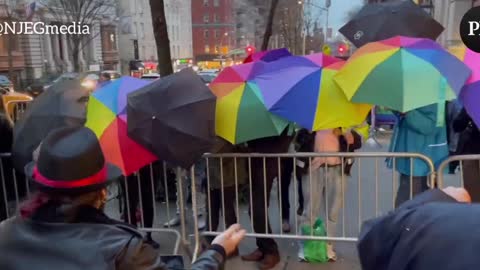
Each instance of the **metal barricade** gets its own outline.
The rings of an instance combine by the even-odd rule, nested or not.
[[[162,227],[163,222],[168,222],[172,217],[170,214],[170,201],[168,188],[165,189],[165,203],[157,203],[154,192],[155,188],[159,183],[158,175],[154,175],[153,164],[144,168],[145,173],[137,173],[118,182],[108,187],[108,200],[105,211],[110,217],[128,222],[138,226],[140,230],[146,233],[160,233],[173,235],[174,239],[169,239],[168,246],[173,248],[173,254],[179,254],[180,243],[182,243],[187,253],[191,253],[189,248],[188,235],[185,226],[186,223],[184,211],[185,207],[183,197],[184,195],[182,174],[177,172],[177,181],[179,202],[181,231],[177,230],[169,225],[167,229]],[[34,190],[24,172],[20,173],[13,168],[10,153],[0,153],[0,222],[15,215],[21,203],[29,197]],[[145,218],[145,209],[150,207],[152,217],[151,224],[146,225]],[[150,191],[150,201],[151,205],[144,205],[146,191]],[[163,183],[167,186],[167,174],[164,170],[164,179]],[[136,210],[139,209],[139,220],[137,219]],[[136,197],[134,202],[129,200],[134,199],[128,196],[134,196]],[[129,190],[129,188],[139,188],[135,190]],[[163,221],[159,216],[167,219]],[[162,213],[167,213],[166,218]],[[143,180],[142,176],[148,178]],[[166,164],[162,164],[166,169]]]
[[[191,169],[192,204],[194,220],[194,231],[195,247],[193,257],[194,261],[201,250],[203,241],[202,236],[215,236],[227,228],[227,215],[231,221],[233,212],[235,223],[241,223],[247,230],[247,237],[304,240],[319,240],[349,242],[356,242],[363,221],[376,217],[394,209],[397,190],[398,176],[396,172],[380,166],[380,160],[391,157],[394,169],[398,159],[409,159],[410,171],[414,170],[414,159],[422,160],[428,169],[427,179],[429,187],[435,187],[435,171],[433,162],[425,155],[409,153],[308,153],[286,154],[208,154],[204,156],[207,169],[206,174],[207,220],[207,227],[205,231],[196,230],[199,221],[196,202],[197,193],[194,168]],[[283,233],[282,224],[285,219],[282,215],[282,189],[289,188],[282,185],[282,165],[289,162],[293,167],[292,172],[294,184],[287,201],[294,202],[293,211],[289,212],[293,219],[292,233]],[[299,188],[295,180],[301,159],[306,163],[311,165],[315,158],[341,158],[341,166],[322,166],[318,169],[309,168],[302,176],[303,192],[298,194]],[[312,227],[319,212],[325,222],[327,232],[340,229],[341,233],[324,236],[313,236],[313,229],[309,235],[301,234],[302,224]],[[240,203],[239,167],[239,160],[246,162],[247,188],[247,203]],[[304,203],[316,201],[322,204],[321,209],[305,205],[301,215],[296,214],[301,194],[303,195]],[[216,162],[219,169],[220,185],[212,188],[211,163]],[[319,190],[319,181],[325,181],[320,190],[334,190],[338,197],[332,202],[328,194],[324,194],[320,202],[321,192],[313,193],[312,188]],[[234,177],[225,182],[224,163],[233,161]],[[347,177],[344,170],[353,158],[356,162],[351,176]],[[413,197],[413,177],[408,177],[410,191],[409,198]],[[337,171],[337,182],[329,181],[329,177],[336,177],[330,171]],[[212,220],[212,211],[221,211],[213,216],[217,219],[222,216],[224,220]],[[259,222],[259,208],[263,219]],[[327,186],[334,183],[336,189]],[[230,209],[225,209],[227,201]],[[253,229],[258,221],[256,228],[257,232]],[[227,195],[227,185],[230,189]],[[385,181],[386,177],[392,181]],[[345,186],[352,186],[348,190]],[[272,230],[268,229],[271,223]],[[218,228],[212,227],[214,223]],[[259,174],[258,169],[263,170]],[[287,177],[291,180],[291,174]],[[245,212],[254,213],[249,215]]]
[[[474,170],[476,177],[480,172],[480,155],[460,155],[456,156],[452,156],[442,162],[439,166],[437,171],[438,179],[438,188],[444,188],[448,186],[452,186],[465,187],[465,178],[469,176],[470,171]],[[453,169],[449,167],[453,165]],[[457,168],[458,166],[458,174],[457,172]]]

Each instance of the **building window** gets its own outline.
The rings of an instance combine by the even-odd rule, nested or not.
[[[207,14],[203,16],[203,19],[204,23],[209,23],[209,15]]]
[[[141,38],[145,38],[145,27],[144,23],[141,23]]]
[[[214,33],[215,38],[219,38],[220,37],[220,33],[219,30],[215,30]]]
[[[205,45],[205,53],[210,53],[210,49],[209,45]]]
[[[117,50],[115,28],[111,26],[102,26],[101,32],[103,49],[106,51],[112,51]]]
[[[219,46],[215,46],[215,54],[219,54],[220,53],[220,49]]]
[[[206,7],[210,6],[209,5],[209,0],[203,0],[203,5]]]
[[[219,16],[216,14],[214,14],[214,22],[217,23],[220,21]]]
[[[214,7],[219,7],[220,3],[220,0],[214,0]]]
[[[204,38],[208,39],[209,37],[209,31],[208,30],[204,30]]]

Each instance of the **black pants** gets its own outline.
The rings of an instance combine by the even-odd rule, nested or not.
[[[220,216],[223,214],[221,189],[210,189],[210,204],[208,200],[208,196],[206,196],[207,220],[207,229],[210,231],[217,231],[220,221]],[[232,225],[237,223],[237,219],[235,209],[235,185],[230,187],[224,187],[224,193],[225,219],[226,229]],[[207,237],[210,243],[214,237]],[[219,231],[223,231],[222,227]],[[211,220],[211,226],[209,225]]]
[[[153,228],[154,210],[154,204],[153,191],[155,187],[152,188],[152,180],[156,186],[156,179],[162,178],[158,169],[161,164],[160,162],[152,164],[153,174],[153,180],[152,177],[150,164],[139,171],[139,176],[131,175],[127,178],[127,182],[126,189],[124,181],[122,184],[125,196],[124,199],[124,221],[136,226],[141,220],[137,220],[136,215],[136,210],[140,200],[139,190],[141,193],[142,211],[144,224],[142,225],[147,228]]]
[[[250,214],[253,220],[254,232],[261,234],[271,234],[272,230],[268,218],[268,210],[271,190],[274,178],[276,178],[278,174],[278,160],[275,158],[266,158],[266,180],[264,176],[263,158],[251,158],[252,180],[252,203],[253,213]],[[259,250],[266,254],[278,254],[278,247],[275,241],[270,238],[257,238],[256,243]]]
[[[462,162],[463,176],[464,186],[471,196],[472,202],[476,203],[480,202],[480,162],[477,160],[467,160]]]
[[[410,196],[411,192],[413,197],[429,189],[427,184],[428,178],[427,176],[419,176],[415,177],[415,176],[411,177],[407,175],[400,174],[399,185],[395,202],[395,207],[397,208],[403,203],[411,199]],[[409,185],[412,184],[412,186]]]
[[[449,163],[449,173],[454,174],[456,169],[459,167],[460,163],[460,161],[453,161]],[[448,155],[452,156],[456,155],[456,152],[450,152],[450,154]]]
[[[289,187],[291,182],[294,165],[294,158],[285,158],[281,160],[281,179],[280,183],[281,187],[281,198],[280,202],[282,214],[282,219],[286,221],[290,221],[290,210],[289,191]],[[299,209],[303,209],[303,201],[304,203],[302,188],[302,183],[301,181],[302,177],[301,172],[297,169],[295,178],[296,177],[298,185],[298,197]]]

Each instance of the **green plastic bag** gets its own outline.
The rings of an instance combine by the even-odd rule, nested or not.
[[[305,240],[303,246],[304,257],[307,262],[322,263],[328,262],[327,245],[326,241],[318,240]],[[313,236],[320,236],[318,237],[326,236],[326,231],[322,219],[318,218],[314,224],[313,229]],[[303,235],[308,235],[308,236],[312,235],[311,227],[308,225],[303,225],[301,229]]]

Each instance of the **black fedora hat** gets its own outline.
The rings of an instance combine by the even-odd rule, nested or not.
[[[101,147],[97,138],[93,131],[85,127],[70,127],[53,130],[42,142],[37,161],[29,163],[26,167],[26,173],[37,185],[42,191],[60,193],[84,193],[97,190],[120,178],[122,174],[120,169],[113,165],[106,163]]]

